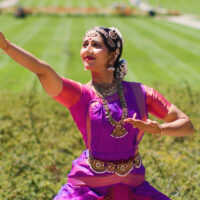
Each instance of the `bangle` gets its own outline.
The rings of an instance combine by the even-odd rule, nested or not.
[[[5,54],[5,51],[8,51],[11,46],[11,45],[10,41],[6,39],[7,43],[7,47],[3,48],[2,48],[4,52],[0,52],[0,54]]]
[[[161,127],[159,125],[160,133],[157,133],[153,134],[154,139],[160,139],[163,134]]]

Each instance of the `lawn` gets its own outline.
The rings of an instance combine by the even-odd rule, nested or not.
[[[156,142],[150,135],[146,134],[143,139],[140,148],[144,163],[147,168],[147,180],[160,190],[170,196],[172,200],[195,200],[199,198],[200,174],[200,139],[199,135],[200,131],[199,119],[200,115],[200,93],[199,88],[200,82],[199,51],[200,31],[170,22],[162,18],[153,18],[137,16],[131,17],[113,17],[63,16],[47,15],[28,16],[24,19],[16,19],[10,14],[0,15],[0,29],[10,41],[29,51],[39,58],[49,63],[60,75],[85,83],[90,80],[90,73],[84,72],[79,53],[85,31],[92,27],[97,25],[118,27],[124,37],[124,48],[123,57],[128,61],[128,74],[126,79],[130,81],[137,81],[152,86],[162,93],[172,102],[189,115],[195,127],[194,137],[176,138],[164,137]],[[79,133],[66,109],[45,95],[36,77],[28,71],[17,64],[5,55],[0,55],[0,158],[0,200],[32,200],[36,199],[43,200],[52,199],[59,189],[66,181],[66,175],[71,168],[71,163],[85,148]],[[53,1],[46,0],[36,1],[27,1],[23,0],[19,3],[27,7],[48,6],[97,6],[106,7],[115,1],[108,2],[104,0],[96,1],[89,0]],[[199,9],[198,0],[177,0],[172,2],[166,0],[161,3],[168,8],[178,8],[189,13],[189,4],[195,14]],[[159,1],[151,0],[154,5]],[[123,2],[129,3],[128,0]]]
[[[168,22],[163,19],[156,19],[145,17],[92,17],[69,17],[47,16],[30,16],[25,19],[17,19],[10,15],[2,15],[0,18],[1,30],[5,33],[6,37],[16,44],[29,51],[41,59],[47,62],[61,75],[71,78],[78,81],[85,82],[89,81],[90,73],[83,73],[83,68],[79,54],[83,37],[86,30],[96,25],[109,26],[117,26],[124,36],[124,47],[123,58],[127,59],[129,70],[127,80],[139,81],[151,85],[157,80],[163,82],[183,85],[187,83],[197,90],[200,83],[199,73],[200,73],[199,63],[200,59],[199,55],[200,47],[198,43],[200,39],[199,30],[189,28]],[[2,89],[10,89],[19,90],[29,88],[35,80],[34,75],[20,67],[5,55],[0,55],[1,59],[0,71],[1,75],[0,80]],[[81,70],[82,77],[79,76]]]
[[[30,1],[22,0],[18,3],[21,5],[27,7],[49,7],[53,6],[60,7],[58,6],[65,7],[100,7],[104,8],[110,6],[111,6],[116,3],[123,3],[127,5],[131,5],[130,4],[129,0],[122,0],[124,1],[118,0],[109,0],[111,1],[101,0],[97,1],[91,0],[54,0],[56,1],[43,0],[37,1],[39,0],[34,1]]]

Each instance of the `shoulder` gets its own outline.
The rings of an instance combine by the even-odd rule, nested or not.
[[[82,95],[85,95],[91,98],[94,98],[96,95],[94,91],[90,85],[89,83],[85,83],[87,84],[83,84],[82,87]]]
[[[145,85],[139,82],[134,82],[126,81],[122,81],[123,86],[124,86],[129,89],[133,89],[132,90],[137,92],[139,90],[143,92],[145,95],[146,90]]]
[[[122,81],[123,84],[128,85],[143,85],[143,84],[139,82],[127,81]]]

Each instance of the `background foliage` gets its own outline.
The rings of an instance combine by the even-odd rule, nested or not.
[[[84,83],[90,80],[90,74],[83,71],[79,53],[84,32],[95,25],[114,26],[118,27],[124,36],[125,40],[123,57],[127,59],[129,67],[127,80],[138,81],[153,87],[163,94],[169,100],[183,110],[191,119],[195,127],[195,133],[193,137],[177,138],[164,137],[157,142],[151,136],[146,133],[139,147],[147,170],[147,180],[157,188],[175,200],[197,200],[200,195],[199,189],[200,185],[200,139],[199,135],[200,129],[199,121],[200,115],[200,94],[199,89],[200,79],[199,56],[200,48],[199,44],[200,38],[199,30],[194,29],[171,23],[162,18],[132,17],[73,17],[51,16],[30,16],[24,19],[17,19],[10,15],[0,15],[0,30],[14,43],[29,51],[41,59],[49,63],[59,74]],[[85,148],[79,132],[75,126],[69,113],[66,109],[44,94],[35,76],[15,63],[5,55],[0,55],[0,162],[0,199],[13,200],[52,199],[59,189],[66,181],[66,177],[71,168],[71,163]],[[102,0],[98,1],[87,0],[55,1],[44,0],[40,1],[28,1],[22,0],[20,5],[29,6],[99,6],[103,7],[112,6],[113,1]],[[177,0],[173,1],[161,1],[165,7],[179,9],[183,12],[192,13],[198,13],[200,7],[198,0]],[[150,2],[156,5],[161,2],[151,0]],[[128,0],[124,2],[130,5]]]

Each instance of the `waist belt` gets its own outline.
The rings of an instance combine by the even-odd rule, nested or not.
[[[105,161],[94,158],[90,153],[88,160],[89,165],[92,170],[93,171],[97,173],[106,173],[104,172],[114,173],[118,175],[119,176],[125,176],[130,173],[130,171],[134,169],[135,167],[138,168],[140,167],[141,163],[141,158],[139,153],[136,154],[136,155],[130,158],[125,160],[113,161]]]

